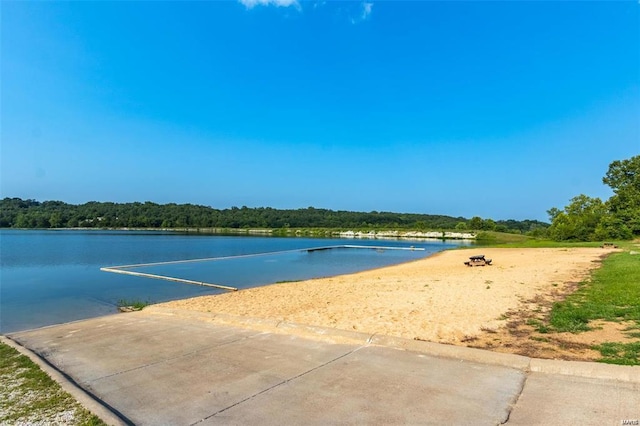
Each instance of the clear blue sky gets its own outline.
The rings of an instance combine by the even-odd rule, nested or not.
[[[640,4],[636,2],[435,2],[431,1],[311,2],[249,0],[239,1],[92,2],[1,1],[1,196],[83,203],[89,201],[144,201],[204,204],[218,208],[235,206],[409,212],[500,219],[547,219],[546,209],[565,206],[578,193],[606,199],[612,194],[601,182],[610,162],[640,154]]]

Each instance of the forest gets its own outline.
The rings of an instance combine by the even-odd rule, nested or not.
[[[150,202],[117,203],[109,202],[90,202],[78,205],[68,204],[61,201],[40,201],[16,198],[5,198],[0,201],[0,228],[132,228],[163,229],[208,228],[237,229],[331,228],[335,229],[404,230],[451,230],[494,231],[524,234],[534,232],[543,232],[550,225],[536,220],[518,221],[514,220],[498,221],[476,217],[470,219],[449,216],[405,213],[336,211],[311,207],[299,209],[276,209],[267,207],[251,208],[244,206],[240,208],[217,209],[207,206],[188,204],[158,204]]]

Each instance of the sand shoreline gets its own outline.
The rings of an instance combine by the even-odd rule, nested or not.
[[[367,333],[453,344],[463,344],[481,335],[505,327],[507,312],[524,308],[536,297],[561,292],[576,282],[584,280],[599,263],[600,259],[612,250],[597,248],[476,248],[443,251],[426,258],[398,265],[328,278],[276,284],[212,296],[204,296],[159,304],[158,307],[193,312],[206,312],[239,317],[257,318]],[[463,264],[470,255],[482,254],[493,259],[493,266],[468,267]]]

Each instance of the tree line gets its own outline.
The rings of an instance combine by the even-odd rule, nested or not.
[[[600,199],[581,194],[571,199],[569,204],[562,209],[554,207],[547,211],[552,222],[547,232],[550,238],[559,241],[593,241],[610,239],[626,240],[640,237],[640,155],[624,160],[617,160],[610,163],[608,170],[602,180],[604,184],[609,186],[615,194],[604,202]]]
[[[78,206],[60,201],[43,201],[15,198],[4,198],[0,203],[0,227],[7,228],[146,228],[154,229],[221,228],[231,229],[250,228],[280,229],[287,228],[385,229],[498,231],[523,234],[544,231],[549,224],[534,220],[518,221],[514,220],[498,221],[476,217],[470,219],[440,215],[382,212],[368,212],[336,211],[311,207],[300,209],[288,209],[233,207],[226,209],[217,209],[207,206],[188,204],[158,204],[150,202],[140,203],[89,202]]]
[[[629,159],[612,161],[602,181],[613,190],[614,195],[604,202],[600,199],[581,194],[571,199],[569,204],[562,209],[554,207],[548,210],[551,225],[535,220],[500,220],[484,219],[476,216],[470,219],[440,215],[382,212],[364,212],[338,211],[314,208],[284,210],[267,207],[217,209],[203,205],[184,204],[90,202],[78,205],[68,204],[61,201],[38,201],[29,199],[7,198],[0,200],[0,228],[141,228],[160,229],[211,228],[233,229],[248,228],[283,229],[290,228],[376,229],[493,231],[525,234],[537,237],[547,237],[559,241],[573,241],[622,240],[640,237],[640,154]]]

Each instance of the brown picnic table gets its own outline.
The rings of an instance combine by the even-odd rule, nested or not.
[[[464,262],[464,264],[470,267],[475,266],[482,266],[491,265],[492,259],[486,259],[484,255],[477,255],[475,256],[471,256],[469,257],[469,261]]]

